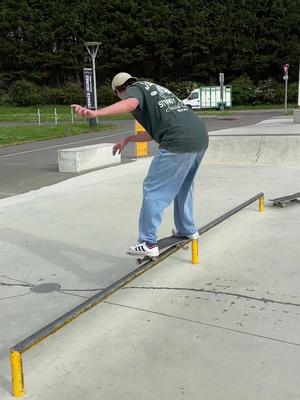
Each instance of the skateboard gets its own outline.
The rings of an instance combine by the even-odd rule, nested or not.
[[[157,261],[163,253],[164,253],[169,249],[174,247],[181,248],[185,250],[188,248],[188,242],[190,241],[187,237],[183,236],[182,237],[178,237],[171,235],[173,236],[166,237],[159,240],[158,243],[159,255],[154,257],[152,256],[145,256],[133,254],[129,252],[126,253],[130,255],[137,257],[137,264],[141,264],[147,261]]]
[[[272,201],[274,206],[285,207],[285,205],[289,202],[300,202],[300,192],[290,195],[281,197],[273,199],[269,199],[269,201]]]

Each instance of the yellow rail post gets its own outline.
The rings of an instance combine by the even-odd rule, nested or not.
[[[265,207],[264,204],[264,196],[263,196],[259,198],[259,212],[264,212]]]
[[[16,351],[11,351],[10,354],[11,373],[12,375],[12,395],[16,397],[23,397],[24,395],[24,383],[23,374],[22,357],[21,353],[20,353]]]
[[[139,157],[147,156],[148,154],[148,146],[147,142],[137,142],[136,145],[136,156]],[[140,134],[145,132],[145,129],[139,122],[135,121],[135,132],[136,134]]]
[[[193,239],[192,242],[192,264],[197,264],[199,263],[198,246],[198,239]]]

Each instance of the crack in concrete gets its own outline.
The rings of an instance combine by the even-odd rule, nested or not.
[[[244,299],[257,301],[265,303],[278,304],[282,305],[300,307],[300,304],[296,303],[274,300],[266,298],[261,298],[234,293],[226,292],[211,290],[204,289],[188,288],[183,288],[165,287],[161,287],[133,286],[128,286],[130,287],[125,287],[122,289],[132,289],[163,290],[167,290],[188,291],[199,292],[217,295],[220,295],[233,296],[239,299],[241,298]]]
[[[115,306],[127,308],[152,314],[170,318],[187,322],[201,325],[209,327],[226,331],[233,332],[245,335],[259,338],[268,340],[279,343],[300,347],[300,343],[294,342],[289,341],[269,336],[257,334],[249,332],[236,329],[230,328],[224,326],[207,323],[200,321],[169,314],[165,313],[141,308],[108,301],[102,301],[104,303]]]
[[[0,286],[13,287],[17,287],[15,286],[22,287],[30,287],[33,285],[27,284],[23,284],[15,283],[13,284],[0,281]]]

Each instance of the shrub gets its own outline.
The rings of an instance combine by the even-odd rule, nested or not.
[[[298,98],[298,83],[292,83],[288,85],[288,102],[294,104],[292,103],[297,104]]]
[[[43,100],[44,104],[63,104],[64,98],[62,88],[58,88],[46,87],[46,86],[42,88],[42,90]]]
[[[9,105],[10,101],[8,94],[6,90],[0,89],[0,106],[7,105]]]
[[[284,85],[279,83],[270,77],[269,79],[261,81],[259,81],[257,86],[255,89],[255,97],[254,104],[277,104],[282,102],[284,98]]]
[[[80,84],[73,83],[65,86],[59,87],[43,87],[42,92],[44,103],[45,104],[68,105],[72,103],[84,104],[84,92],[80,85]]]
[[[39,87],[32,83],[25,80],[21,80],[14,83],[10,88],[8,93],[9,95],[9,99],[10,103],[16,106],[26,106],[37,105],[42,103],[42,97],[41,92]]]
[[[181,100],[186,98],[192,91],[200,86],[200,85],[195,82],[191,81],[172,81],[168,82],[164,82],[163,85],[164,86],[175,94]]]
[[[79,104],[83,104],[84,100],[84,91],[80,84],[75,83],[71,83],[67,85],[61,88],[61,89],[63,93],[62,99],[62,103],[60,104],[70,104],[74,103]]]
[[[253,83],[251,79],[246,75],[242,75],[242,76],[234,79],[231,84],[232,88],[232,103],[235,105],[243,105],[252,104],[254,100],[255,92]]]
[[[119,100],[119,99],[113,92],[111,86],[109,82],[107,82],[99,87],[97,91],[98,107],[101,107],[109,105]]]

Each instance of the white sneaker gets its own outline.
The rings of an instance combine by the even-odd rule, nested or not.
[[[144,256],[157,257],[159,254],[159,250],[157,245],[150,245],[145,242],[141,242],[143,243],[138,243],[135,245],[129,247],[129,249],[128,253],[132,254],[133,255],[139,255]]]
[[[172,229],[172,235],[176,237],[186,237],[190,239],[190,240],[194,240],[199,238],[200,236],[197,230],[195,233],[187,235],[184,235],[179,232],[176,229]]]

